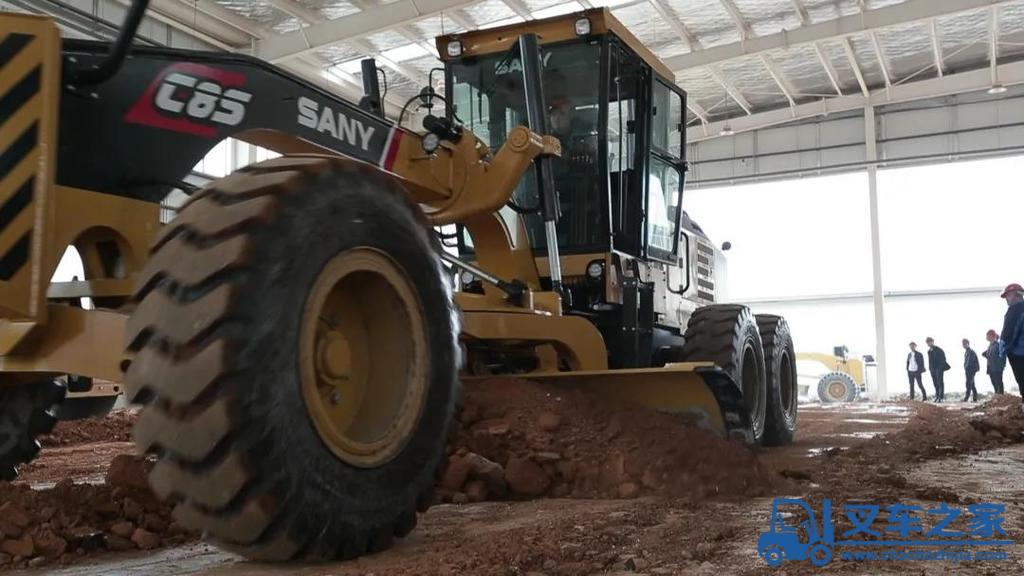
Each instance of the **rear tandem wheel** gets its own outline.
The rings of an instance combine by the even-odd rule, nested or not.
[[[221,545],[256,560],[349,558],[385,549],[414,528],[417,512],[429,507],[456,394],[458,329],[450,289],[436,252],[436,239],[399,186],[374,171],[349,162],[317,157],[285,157],[248,167],[199,191],[159,236],[135,296],[138,306],[127,327],[129,347],[137,353],[125,377],[128,396],[146,405],[134,432],[139,448],[160,454],[149,480],[159,496],[176,501],[175,518],[186,527],[205,531]]]

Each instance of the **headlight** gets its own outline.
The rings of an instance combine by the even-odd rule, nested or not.
[[[463,271],[460,276],[462,286],[466,286],[472,283],[475,279],[474,275],[467,271]]]
[[[574,25],[575,29],[575,33],[579,36],[585,36],[591,34],[591,22],[586,17],[576,20]]]
[[[602,276],[604,268],[603,263],[599,261],[594,261],[589,264],[586,270],[587,276],[594,280],[598,279]]]
[[[421,143],[423,151],[428,154],[432,154],[440,147],[440,138],[437,134],[431,133],[427,133],[423,138]]]
[[[448,43],[446,48],[447,54],[450,57],[456,58],[461,56],[463,52],[463,46],[461,41],[456,40]]]

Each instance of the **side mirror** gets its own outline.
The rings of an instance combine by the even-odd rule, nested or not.
[[[721,249],[723,251],[729,251],[732,247],[732,246],[731,242],[727,241],[722,244]]]

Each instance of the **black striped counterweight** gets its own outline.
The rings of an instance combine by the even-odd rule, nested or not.
[[[0,280],[9,281],[29,262],[33,225],[33,199],[40,153],[40,123],[43,106],[40,95],[43,51],[34,45],[40,42],[36,36],[20,33],[10,33],[0,36]]]

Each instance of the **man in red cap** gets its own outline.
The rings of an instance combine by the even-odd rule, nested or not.
[[[1008,307],[1000,339],[1004,342],[1008,361],[1019,388],[1024,392],[1024,288],[1019,284],[1015,283],[1007,286],[1001,296],[1006,300]]]

